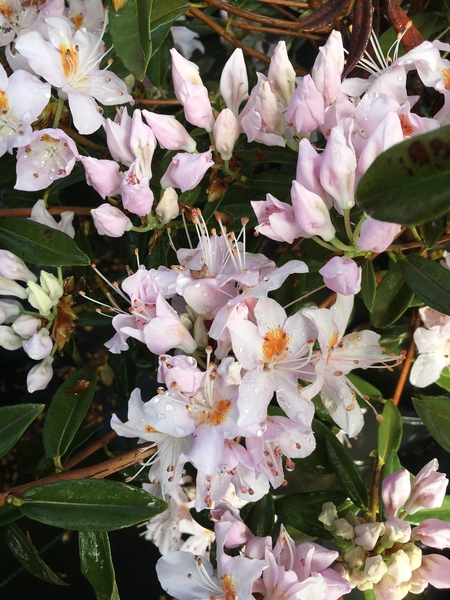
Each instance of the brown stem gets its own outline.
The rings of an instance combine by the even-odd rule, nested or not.
[[[424,248],[424,242],[414,241],[416,242],[411,242],[403,244],[394,244],[388,247],[385,251],[405,250],[417,248]],[[445,235],[439,239],[436,245],[440,245],[450,241],[450,235]]]
[[[151,99],[141,98],[136,96],[132,96],[137,104],[153,106],[165,106],[180,105],[180,102],[176,99]]]
[[[65,206],[60,207],[51,207],[47,208],[48,212],[53,215],[59,215],[65,211],[71,211],[77,216],[83,216],[90,215],[90,211],[95,207],[83,207]],[[18,208],[16,209],[0,209],[0,219],[3,218],[14,217],[18,218],[23,217],[30,217],[32,208]]]
[[[405,359],[403,363],[401,372],[398,380],[392,400],[395,405],[398,406],[406,381],[411,365],[412,360],[414,356],[415,351],[414,332],[420,324],[420,318],[416,310],[410,322],[410,328],[412,337],[411,342],[406,355]]]
[[[64,126],[59,123],[59,128],[62,130],[77,143],[82,146],[88,147],[101,153],[106,152],[107,148],[103,146],[97,144],[86,138],[73,130],[69,127]]]
[[[143,460],[155,452],[154,448],[146,448],[139,447],[114,458],[95,465],[71,471],[66,471],[38,480],[14,487],[0,494],[0,506],[6,505],[8,496],[13,495],[18,496],[26,490],[37,485],[69,480],[91,478],[104,478],[116,472]]]
[[[310,8],[308,3],[306,2],[297,2],[294,0],[259,0],[260,2],[265,3],[272,5],[291,6],[295,8],[305,8],[309,9]]]
[[[240,48],[249,55],[268,64],[270,62],[270,58],[248,46],[229,34],[219,25],[212,19],[200,10],[195,8],[190,8],[190,13],[209,26],[214,31],[230,43],[235,46]]]
[[[230,27],[253,31],[257,31],[276,34],[285,35],[289,35],[295,37],[303,37],[315,40],[320,40],[321,36],[305,32],[287,32],[281,29],[264,27],[246,24],[235,21],[230,22]],[[306,75],[306,70],[302,72]]]
[[[250,11],[238,8],[227,3],[221,0],[204,0],[206,4],[210,5],[247,20],[261,23],[268,26],[279,27],[286,29],[296,29],[298,26],[298,22],[296,23],[289,21],[278,19],[256,14]],[[189,9],[192,11],[197,9]]]
[[[117,436],[116,431],[112,430],[83,450],[68,460],[64,465],[64,471],[68,470],[92,454]]]
[[[332,305],[333,305],[336,300],[337,295],[334,291],[327,299],[318,306],[320,308],[328,308]]]
[[[379,486],[381,473],[382,469],[382,465],[381,461],[377,458],[375,462],[373,471],[372,476],[370,488],[370,506],[369,504],[370,518],[371,522],[376,522],[376,516],[379,510]]]
[[[268,2],[269,5],[272,9],[281,14],[288,19],[292,21],[298,22],[298,17],[287,10],[281,5],[277,3],[271,2],[268,1],[270,0],[261,0],[264,2]]]

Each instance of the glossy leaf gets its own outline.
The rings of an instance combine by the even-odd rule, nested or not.
[[[382,393],[373,385],[352,372],[349,372],[346,376],[362,395],[367,396],[372,399],[378,399],[382,398]]]
[[[126,0],[118,10],[114,10],[114,2],[111,2],[111,6],[109,12],[109,23],[110,31],[115,50],[120,59],[129,71],[140,81],[144,79],[152,51],[151,30],[151,16],[152,0]]]
[[[211,515],[211,511],[209,509],[205,509],[200,511],[196,511],[195,508],[190,508],[189,511],[193,519],[202,527],[210,531],[214,531],[214,522],[210,519]]]
[[[299,501],[296,494],[290,494],[276,500],[275,505],[276,513],[283,524],[287,524],[304,533],[322,539],[331,540],[332,536],[318,519],[321,510],[316,506],[308,506]]]
[[[434,247],[437,243],[442,233],[442,220],[439,218],[431,221],[428,221],[421,226],[421,231],[424,242],[426,247],[430,249]]]
[[[20,509],[11,505],[8,505],[0,507],[0,527],[9,523],[11,523],[21,518],[22,516]]]
[[[168,23],[172,24],[177,18],[186,13],[189,9],[189,3],[184,0],[167,0],[161,1],[155,0],[152,2],[151,17],[151,29],[152,31]]]
[[[43,428],[43,442],[45,451],[47,455],[57,460],[67,451],[85,416],[91,404],[97,381],[94,368],[83,368],[69,376],[60,387],[53,398],[48,409]]]
[[[421,510],[413,514],[408,514],[405,518],[405,520],[413,525],[418,525],[424,520],[432,518],[442,520],[440,521],[450,522],[450,495],[446,495],[443,503],[441,507],[433,509]]]
[[[372,311],[374,306],[376,291],[376,281],[372,261],[368,257],[362,265],[361,292],[362,297],[365,305],[369,311]]]
[[[398,409],[392,401],[388,400],[384,406],[382,415],[384,420],[378,425],[378,454],[379,460],[384,464],[392,451],[397,452],[400,446],[402,435],[402,424],[401,415]]]
[[[271,535],[275,517],[274,504],[271,494],[269,493],[264,496],[257,502],[253,503],[249,512],[245,519],[245,522],[254,535],[262,537],[269,535]]]
[[[26,490],[15,502],[25,516],[43,523],[57,527],[82,531],[105,531],[125,528],[148,520],[167,509],[167,503],[149,494],[142,489],[116,481],[92,479],[73,480],[44,484],[39,484]]]
[[[324,502],[332,502],[337,506],[344,502],[348,496],[342,490],[324,489],[322,490],[316,490],[309,492],[300,492],[286,495],[276,500],[277,503],[289,498],[291,502],[295,502],[299,505],[306,506],[317,505],[321,506]]]
[[[380,155],[376,159],[360,180],[356,193],[358,206],[374,219],[407,225],[414,225],[435,219],[450,209],[450,197],[448,192],[450,173],[450,164],[448,157],[450,150],[450,125],[437,130],[408,139],[392,147]]]
[[[407,310],[414,295],[404,279],[400,262],[394,264],[384,276],[377,288],[373,310],[370,315],[371,322],[376,327],[383,328],[392,324]]]
[[[46,405],[40,404],[22,404],[13,406],[5,406],[0,408],[0,458],[6,455],[19,439],[27,428],[42,411]]]
[[[91,264],[87,255],[80,251],[73,239],[68,235],[56,229],[25,219],[5,218],[0,221],[0,242],[9,250],[24,260],[35,265],[44,266],[80,266]]]
[[[35,576],[47,582],[59,585],[69,585],[60,579],[40,557],[32,543],[30,537],[24,534],[17,525],[11,524],[5,526],[3,530],[4,531],[5,539],[11,551],[21,564],[27,570]]]
[[[341,486],[351,500],[359,507],[367,507],[368,503],[368,497],[367,490],[359,472],[353,461],[349,456],[343,446],[336,437],[327,436],[325,440],[328,456],[331,463],[334,467],[336,476]]]
[[[79,531],[79,550],[82,573],[93,587],[96,595],[97,600],[119,600],[115,578],[115,574],[107,532]]]
[[[316,448],[308,457],[301,459],[295,459],[294,462],[299,468],[309,473],[318,474],[330,474],[334,472],[334,468],[329,460],[326,448],[325,440],[327,436],[331,436],[333,435],[330,429],[318,419],[314,418],[312,422],[312,427],[316,441]]]
[[[413,403],[415,410],[434,439],[448,452],[450,452],[450,398],[447,396],[438,396],[430,397],[425,395],[420,398],[413,398]]]
[[[436,384],[440,386],[442,388],[448,391],[450,391],[450,371],[448,367],[445,367],[442,371],[440,377],[436,382]]]
[[[436,262],[422,257],[417,254],[409,254],[401,262],[402,272],[405,280],[412,291],[428,306],[440,312],[450,315],[450,271]]]

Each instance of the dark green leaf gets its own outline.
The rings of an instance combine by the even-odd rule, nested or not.
[[[91,404],[97,381],[94,368],[83,368],[69,376],[60,387],[53,398],[48,409],[43,428],[43,443],[46,454],[57,461],[67,451]]]
[[[73,184],[78,183],[85,180],[85,169],[81,166],[76,166],[69,175],[55,181],[49,189],[49,194],[55,194]]]
[[[40,404],[23,404],[12,406],[5,406],[0,408],[0,458],[2,458],[17,442],[27,428],[42,411],[46,405]]]
[[[448,158],[450,151],[450,126],[444,126],[437,130],[413,137],[395,145],[380,155],[376,159],[360,180],[356,193],[358,205],[368,214],[375,219],[407,225],[416,225],[439,217],[450,209],[450,197],[448,192],[450,173],[450,162]]]
[[[382,415],[384,420],[378,425],[378,456],[380,461],[384,464],[391,452],[397,452],[400,446],[402,435],[402,421],[400,413],[398,409],[390,399],[385,404]]]
[[[63,464],[69,459],[74,450],[83,444],[93,435],[100,429],[102,425],[100,423],[96,423],[82,428],[77,431],[62,459]]]
[[[445,367],[442,371],[440,377],[436,382],[436,384],[447,391],[450,391],[450,371],[448,367]]]
[[[312,427],[316,441],[316,448],[308,457],[301,459],[295,459],[294,462],[299,468],[309,473],[318,474],[331,474],[334,472],[334,468],[329,460],[326,448],[325,440],[328,435],[332,436],[333,435],[329,428],[317,418],[314,418],[312,422]]]
[[[7,505],[0,508],[0,527],[7,524],[15,521],[22,517],[22,515],[19,508],[11,505]]]
[[[251,509],[246,517],[245,522],[255,536],[264,537],[271,534],[274,523],[275,512],[273,499],[270,493],[264,496],[257,502],[253,503]]]
[[[183,0],[164,0],[164,2],[158,1],[157,0],[152,2],[151,23],[151,29],[152,31],[168,23],[172,24],[177,18],[186,13],[189,9],[190,4]]]
[[[153,48],[153,52],[147,71],[147,75],[154,85],[161,88],[165,83],[171,62],[170,50],[173,46],[173,40],[170,34],[170,24],[163,26],[152,32]]]
[[[375,327],[383,328],[393,323],[406,311],[409,306],[414,294],[408,286],[404,279],[400,262],[394,264],[384,276],[377,288],[373,310],[370,315],[371,321]]]
[[[79,531],[79,550],[82,573],[93,587],[96,595],[97,600],[119,600],[115,578],[115,574],[107,532]]]
[[[263,191],[265,193],[270,193],[279,198],[281,198],[289,194],[293,179],[295,175],[295,171],[268,171],[270,170],[259,173],[252,178],[252,186],[259,190]]]
[[[17,190],[5,189],[0,191],[0,198],[3,203],[13,208],[26,208],[24,207],[32,208],[39,198],[33,195],[28,194],[25,192]]]
[[[289,494],[275,501],[275,510],[281,522],[285,525],[289,525],[306,534],[322,539],[331,540],[332,536],[324,527],[322,523],[318,520],[319,511],[317,505],[313,506],[305,505],[299,501],[296,494]]]
[[[361,292],[364,303],[369,311],[372,311],[374,306],[376,290],[376,281],[372,262],[370,258],[367,258],[364,262],[362,266]]]
[[[398,472],[404,469],[395,450],[390,452],[383,467],[381,481],[387,476],[393,473]]]
[[[443,503],[441,507],[433,509],[421,510],[413,514],[408,514],[405,518],[406,521],[414,525],[418,525],[424,520],[432,518],[442,520],[440,521],[450,522],[450,496],[446,495]]]
[[[288,148],[268,147],[255,142],[249,144],[246,140],[236,144],[235,148],[239,154],[239,158],[248,161],[259,163],[291,164],[296,165],[298,158],[298,154],[290,149]]]
[[[415,410],[434,439],[448,452],[450,452],[450,398],[446,396],[437,396],[433,397],[423,396],[420,398],[413,398],[413,403]]]
[[[35,576],[45,581],[59,585],[68,585],[57,576],[40,557],[33,545],[29,536],[25,536],[17,525],[12,524],[4,527],[4,533],[6,541],[11,551],[21,564],[27,570]]]
[[[372,399],[378,398],[382,398],[381,392],[373,385],[363,379],[354,373],[350,372],[346,376],[362,395],[367,396]]]
[[[125,528],[148,520],[167,509],[167,503],[149,494],[144,490],[116,481],[93,479],[63,481],[54,483],[39,484],[26,490],[15,502],[25,516],[46,524],[62,528],[83,531],[104,531]]]
[[[24,260],[39,266],[81,266],[90,264],[89,257],[79,250],[73,239],[68,235],[56,229],[25,219],[5,218],[0,221],[0,242],[9,250]]]
[[[428,221],[421,226],[422,237],[427,248],[433,248],[437,243],[442,233],[442,220],[439,218],[431,221]]]
[[[317,490],[309,492],[301,492],[290,494],[280,497],[276,500],[276,504],[285,500],[285,499],[289,499],[291,503],[295,503],[301,506],[310,506],[312,505],[321,507],[324,502],[332,502],[337,506],[344,502],[347,497],[346,493],[341,490],[325,490]]]
[[[214,522],[209,518],[211,515],[211,511],[207,509],[198,512],[192,507],[189,511],[193,519],[201,526],[205,529],[212,531],[214,531]]]
[[[427,305],[436,310],[445,314],[450,314],[450,271],[442,266],[438,263],[422,257],[417,254],[410,254],[405,257],[405,260],[400,261],[403,275],[410,289]]]
[[[334,467],[336,476],[341,486],[351,500],[359,507],[367,507],[368,503],[368,493],[360,474],[354,463],[347,453],[344,447],[336,437],[327,436],[325,440],[328,456],[331,463]]]
[[[110,31],[115,50],[123,63],[136,78],[141,81],[144,79],[152,51],[151,30],[151,20],[152,0],[127,0],[117,12],[113,8],[112,1],[109,12],[109,21]]]

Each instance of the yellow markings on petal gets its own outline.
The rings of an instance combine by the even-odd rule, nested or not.
[[[339,337],[338,331],[335,330],[329,340],[329,345],[330,349],[333,349],[336,345],[338,343]]]
[[[211,413],[210,418],[210,426],[217,426],[221,424],[226,421],[228,414],[232,407],[232,402],[228,399],[222,399],[215,405]]]
[[[72,16],[71,20],[75,26],[77,30],[81,29],[83,26],[83,21],[84,17],[82,13],[81,12]]]
[[[62,141],[60,139],[56,139],[47,134],[43,134],[40,139],[41,142],[45,142],[51,144],[58,144]]]
[[[448,68],[446,68],[441,71],[443,79],[444,86],[447,91],[450,91],[450,69]]]
[[[233,586],[233,583],[231,575],[227,574],[221,578],[221,579],[224,586],[224,590],[225,594],[224,596],[225,600],[235,600],[237,599],[237,595],[235,590]]]
[[[146,423],[145,425],[145,429],[147,433],[159,433],[159,431],[154,428],[150,425]]]
[[[9,106],[7,93],[1,90],[0,91],[0,113],[6,114],[8,112]]]
[[[59,49],[61,57],[61,61],[64,73],[67,79],[71,75],[77,70],[78,64],[78,57],[76,52],[74,48],[71,44],[68,47],[62,44]]]
[[[403,135],[405,138],[411,136],[415,131],[416,130],[406,115],[402,114],[399,117]]]
[[[273,362],[285,357],[288,350],[288,345],[291,336],[284,331],[280,325],[275,329],[269,329],[264,337],[264,341],[262,347],[264,355],[268,362]]]
[[[0,14],[4,16],[7,20],[11,21],[12,16],[14,13],[14,9],[4,0],[0,0]]]

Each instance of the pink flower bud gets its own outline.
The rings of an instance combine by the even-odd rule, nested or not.
[[[24,261],[8,250],[0,249],[0,277],[13,280],[21,281],[25,282],[29,280],[36,281],[37,277],[31,272],[25,264]]]
[[[450,588],[450,560],[443,556],[436,554],[430,554],[422,556],[422,564],[417,570],[420,576],[438,589]]]
[[[220,83],[220,92],[224,100],[226,105],[233,113],[237,117],[240,105],[248,95],[248,80],[245,62],[242,50],[238,47],[233,53],[226,63],[222,72]]]
[[[316,194],[308,190],[295,180],[292,183],[291,193],[292,203],[294,210],[296,222],[301,231],[303,236],[308,237],[317,235],[326,241],[332,240],[335,235],[335,229],[332,224],[328,209],[322,199]]]
[[[447,488],[448,480],[445,474],[436,472],[439,467],[437,459],[432,459],[428,464],[424,466],[414,479],[412,483],[412,488],[410,496],[404,507],[407,513],[413,514],[419,510],[437,508],[441,506],[443,502]]]
[[[279,41],[271,58],[270,64],[267,77],[272,90],[280,102],[287,107],[294,91],[296,74],[294,68],[289,60],[286,48],[286,43],[283,41]]]
[[[178,100],[182,103],[179,93],[180,89],[184,82],[189,81],[191,84],[203,86],[203,83],[199,74],[199,67],[194,63],[186,59],[173,48],[170,51],[172,59],[172,77],[175,94]]]
[[[110,237],[121,237],[125,231],[129,231],[133,226],[131,221],[121,210],[106,203],[100,206],[96,209],[91,209],[91,214],[93,218],[95,227],[100,235],[106,235]]]
[[[119,166],[116,162],[109,160],[101,160],[90,157],[79,156],[85,169],[86,175],[86,182],[96,190],[104,200],[107,196],[112,196],[118,193],[122,180],[122,176],[119,171]]]
[[[389,519],[395,517],[399,509],[404,505],[410,494],[411,488],[409,472],[406,470],[401,470],[403,471],[393,473],[384,478],[382,485],[382,498],[384,506],[384,513]]]
[[[332,196],[335,207],[341,215],[344,210],[352,208],[355,204],[354,195],[355,182],[356,160],[354,149],[348,145],[344,132],[343,127],[339,125],[332,129],[322,156],[322,162],[320,172],[320,182],[324,189]]]
[[[183,106],[185,115],[187,121],[195,126],[204,128],[208,132],[212,131],[214,124],[214,118],[207,88],[202,85],[194,85],[189,81],[185,81],[180,88],[178,94],[180,102]]]
[[[149,186],[149,177],[142,172],[140,156],[132,164],[129,169],[124,175],[120,189],[122,197],[122,202],[125,209],[137,215],[142,216],[148,215],[152,209],[154,198],[153,193]]]
[[[240,129],[238,120],[230,109],[226,108],[220,112],[214,125],[214,138],[216,150],[219,152],[223,160],[229,160],[232,155],[234,146],[239,136]]]
[[[143,110],[142,113],[153,132],[159,144],[162,148],[176,151],[181,150],[192,153],[196,150],[196,142],[188,133],[181,123],[172,115],[163,115]]]
[[[401,230],[401,226],[397,224],[379,221],[370,217],[363,222],[360,232],[359,239],[357,245],[361,250],[370,250],[379,253],[384,251],[391,244],[395,237]]]
[[[152,131],[149,126],[143,123],[140,109],[133,112],[132,123],[132,128],[130,138],[130,148],[135,158],[139,158],[140,167],[143,175],[144,175],[150,179],[152,175],[151,167],[151,163],[156,146],[156,139]]]
[[[161,179],[161,185],[164,190],[169,187],[178,188],[183,192],[193,189],[199,184],[209,167],[214,164],[212,157],[211,152],[198,153],[200,154],[179,153],[174,156],[169,166]]]
[[[258,83],[253,89],[249,99],[240,116],[241,127],[246,134],[249,141],[259,141],[263,139],[258,134],[273,134],[280,136],[284,133],[285,125],[282,116],[282,112],[278,104],[278,100],[272,91],[266,77],[258,72]]]
[[[326,44],[319,48],[319,53],[315,61],[312,71],[312,77],[317,88],[324,98],[326,108],[333,103],[340,90],[341,82],[341,76],[344,66],[344,53],[341,34],[336,31],[332,31],[327,40]]]
[[[23,348],[27,355],[34,360],[41,360],[50,354],[53,346],[53,343],[50,337],[49,331],[45,328],[42,328],[29,339],[23,342]]]
[[[120,110],[119,122],[106,119],[103,125],[106,133],[108,148],[114,160],[128,166],[132,163],[135,158],[130,148],[129,143],[132,126],[132,120],[127,111],[126,107],[122,107]]]
[[[384,532],[385,528],[384,523],[379,522],[375,523],[366,523],[355,526],[354,531],[356,536],[353,541],[356,544],[368,551],[372,551],[376,544],[379,538]]]
[[[256,231],[276,241],[282,241],[291,243],[301,235],[301,231],[296,222],[294,210],[292,206],[279,200],[270,194],[267,194],[265,201],[250,201],[259,223],[256,228]]]
[[[450,524],[434,518],[424,520],[420,525],[414,528],[412,534],[413,538],[418,539],[423,545],[439,549],[450,548]]]
[[[30,315],[21,315],[13,322],[12,327],[16,333],[20,336],[25,339],[31,338],[37,331],[41,325],[41,321],[37,318]]]
[[[335,256],[323,267],[318,271],[322,276],[326,286],[333,291],[346,296],[353,295],[359,292],[361,288],[361,278],[362,270],[352,259]]]
[[[292,96],[287,111],[287,121],[289,125],[292,124],[299,133],[309,133],[313,131],[323,124],[325,116],[324,109],[324,103],[322,95],[318,92],[310,75],[306,75],[302,80]]]
[[[47,356],[44,360],[33,367],[29,372],[27,376],[27,388],[29,393],[32,393],[36,391],[45,389],[52,378],[53,374],[53,370],[52,366],[54,359],[52,356]]]

